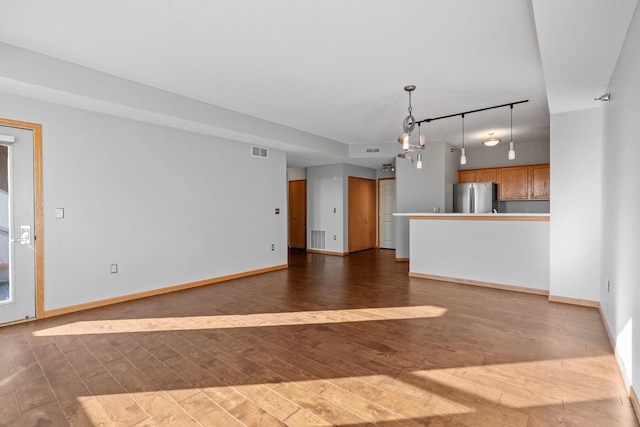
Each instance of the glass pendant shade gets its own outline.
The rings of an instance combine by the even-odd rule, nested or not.
[[[403,144],[402,145],[403,150],[408,150],[409,148],[409,134],[407,133],[403,133],[398,139],[399,143]]]
[[[510,160],[514,160],[516,157],[515,149],[515,145],[514,141],[510,141],[509,146],[508,159]]]
[[[462,148],[461,151],[460,163],[461,165],[465,165],[467,162],[465,148]]]
[[[422,160],[422,156],[421,152],[418,152],[417,157],[417,161],[416,165],[417,169],[421,169],[423,164]]]

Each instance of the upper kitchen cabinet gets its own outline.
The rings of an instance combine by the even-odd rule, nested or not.
[[[463,170],[458,171],[458,183],[479,182],[498,182],[498,198],[503,201],[518,200],[550,200],[550,168],[549,164],[538,164],[536,165],[529,165],[509,167]]]
[[[476,182],[498,182],[497,179],[497,169],[492,168],[490,169],[480,169],[476,170]]]
[[[530,198],[538,200],[546,200],[550,199],[550,164],[537,165],[529,166],[530,190]]]
[[[528,166],[520,166],[518,167],[510,167],[498,169],[498,186],[499,200],[525,200],[529,199],[529,185]]]
[[[483,182],[497,182],[497,169],[493,168],[489,169],[485,169],[463,170],[458,171],[458,183]]]
[[[469,183],[478,182],[476,179],[477,175],[476,170],[462,170],[458,171],[458,183]]]

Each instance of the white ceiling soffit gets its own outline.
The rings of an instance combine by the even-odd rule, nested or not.
[[[3,21],[0,27],[0,41],[26,50],[87,68],[73,71],[84,77],[72,79],[68,73],[31,72],[18,66],[12,71],[0,66],[0,91],[48,97],[48,102],[80,102],[140,120],[164,120],[164,124],[285,150],[294,167],[334,160],[370,164],[376,160],[353,149],[349,145],[382,147],[380,165],[391,151],[397,150],[402,121],[407,113],[407,96],[402,87],[410,83],[418,86],[413,95],[413,112],[418,120],[527,99],[531,101],[513,108],[514,138],[518,143],[549,141],[549,111],[547,94],[554,99],[572,97],[590,102],[604,91],[620,49],[636,0],[535,0],[538,33],[530,0],[400,0],[396,1],[256,0],[218,0],[210,2],[184,2],[176,0],[32,0],[28,1],[0,0]],[[466,147],[478,146],[489,131],[506,137],[509,127],[509,108],[470,115],[465,119]],[[432,122],[422,128],[428,141],[442,141],[461,146],[460,118]],[[594,66],[607,63],[600,86],[590,87]],[[129,87],[164,101],[151,103],[134,96]],[[581,75],[587,75],[584,85],[573,88]],[[565,39],[571,42],[566,51],[559,49]],[[55,63],[47,58],[30,58],[37,62]],[[544,76],[538,39],[545,59]],[[102,88],[95,81],[107,82],[111,86]],[[21,52],[19,62],[30,56]],[[89,77],[91,69],[100,73]]]
[[[618,59],[632,18],[639,0],[532,0],[540,51],[546,85],[550,114],[580,110],[597,106],[595,99],[606,92]]]

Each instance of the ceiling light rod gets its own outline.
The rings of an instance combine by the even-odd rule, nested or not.
[[[464,115],[494,109],[506,107],[528,102],[530,100],[523,100],[521,101],[513,102],[484,108],[453,114],[448,115],[434,118],[430,118],[414,122],[419,125],[424,122],[428,123],[434,121],[442,119],[460,116],[464,117]]]

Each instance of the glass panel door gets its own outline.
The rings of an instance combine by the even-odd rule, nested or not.
[[[0,324],[18,321],[35,317],[36,312],[35,271],[35,237],[33,232],[35,223],[34,160],[34,135],[33,130],[8,126],[0,126]]]
[[[0,145],[0,304],[12,300],[12,295],[9,281],[10,273],[10,262],[9,231],[9,204],[8,165],[8,147],[4,145]]]

